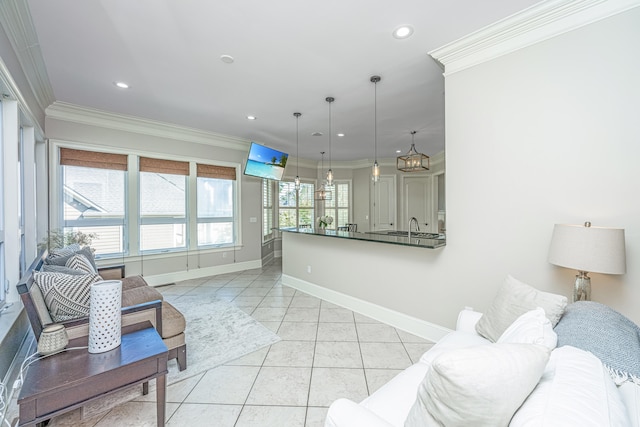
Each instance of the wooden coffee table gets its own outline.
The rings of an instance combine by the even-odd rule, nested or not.
[[[155,329],[151,327],[123,334],[121,344],[118,348],[102,353],[92,354],[86,349],[66,351],[35,362],[29,366],[18,400],[19,408],[19,426],[38,424],[43,425],[46,420],[82,406],[91,401],[127,387],[143,383],[144,394],[148,393],[148,381],[156,377],[157,419],[157,426],[164,426],[165,416],[166,381],[168,350]],[[83,342],[71,342],[68,347],[86,345],[86,336]]]

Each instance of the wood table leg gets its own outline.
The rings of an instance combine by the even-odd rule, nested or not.
[[[166,374],[162,374],[156,378],[156,384],[157,416],[157,426],[161,427],[165,426],[165,413],[166,391]]]

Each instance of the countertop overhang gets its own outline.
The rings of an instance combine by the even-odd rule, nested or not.
[[[392,234],[382,234],[385,232],[353,232],[319,228],[320,229],[306,228],[279,228],[279,231],[286,232],[344,239],[366,241],[380,243],[408,246],[432,249],[437,249],[446,245],[446,239],[443,237],[434,238],[416,237],[411,237]]]

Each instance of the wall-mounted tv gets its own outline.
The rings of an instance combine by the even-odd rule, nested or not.
[[[245,167],[244,174],[257,177],[281,181],[287,161],[288,154],[267,147],[256,143],[252,141],[250,148],[247,162]]]

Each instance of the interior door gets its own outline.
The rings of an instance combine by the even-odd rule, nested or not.
[[[418,221],[420,231],[427,232],[432,230],[432,213],[430,191],[432,178],[429,176],[420,176],[418,177],[410,177],[404,178],[403,183],[404,215],[402,219],[403,229],[408,230],[410,218],[415,217]]]
[[[374,214],[372,219],[373,223],[372,230],[376,231],[385,230],[392,230],[396,229],[396,179],[395,175],[382,175],[377,183],[373,183],[372,187],[373,197],[372,196],[373,204],[371,211]]]

